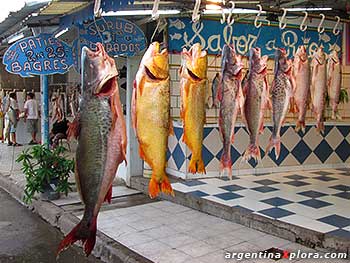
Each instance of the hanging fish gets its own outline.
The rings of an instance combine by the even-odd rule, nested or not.
[[[324,131],[324,119],[325,95],[327,83],[326,66],[326,57],[322,47],[319,47],[315,52],[312,59],[311,65],[312,69],[311,90],[312,110],[316,117],[317,125],[316,123],[317,128],[316,128],[319,133]]]
[[[290,100],[293,96],[294,82],[292,75],[292,62],[287,58],[286,49],[277,49],[275,53],[275,62],[274,79],[272,85],[271,91],[272,95],[272,110],[273,128],[271,137],[269,143],[267,147],[266,152],[270,152],[275,147],[275,154],[277,160],[280,154],[280,131],[284,122],[287,112],[288,112]]]
[[[164,48],[161,52],[159,42],[153,42],[144,55],[137,73],[134,85],[132,103],[133,125],[135,132],[139,142],[139,152],[142,159],[145,160],[152,169],[152,174],[149,186],[149,194],[151,198],[157,197],[160,191],[169,194],[173,195],[173,191],[165,170],[167,161],[166,156],[168,141],[168,135],[173,133],[172,124],[170,116],[170,83],[168,57],[168,51]]]
[[[197,173],[206,173],[204,163],[202,157],[202,148],[204,127],[206,116],[206,112],[205,108],[206,100],[207,70],[207,55],[206,51],[202,51],[202,47],[199,43],[195,43],[188,52],[185,48],[182,52],[182,64],[180,70],[181,82],[180,80],[181,106],[181,112],[180,114],[183,121],[184,134],[183,135],[183,140],[191,151],[193,153],[189,164],[188,171],[194,174]]]
[[[290,105],[296,107],[296,112],[298,112],[298,118],[295,129],[298,133],[299,130],[305,131],[305,116],[307,111],[307,107],[310,94],[310,67],[308,58],[305,46],[299,46],[297,50],[294,58],[293,67],[293,71],[295,82],[294,99],[295,105]]]
[[[327,78],[328,93],[331,109],[332,107],[332,113],[331,118],[334,119],[341,119],[341,117],[337,112],[339,101],[341,86],[341,66],[337,51],[333,50],[330,54],[328,58],[327,68],[328,80]]]
[[[262,133],[264,128],[264,114],[269,105],[269,91],[267,81],[267,61],[268,57],[266,56],[261,57],[261,52],[260,48],[251,48],[249,56],[249,72],[245,79],[243,86],[243,93],[245,98],[244,107],[244,114],[246,125],[249,135],[249,144],[244,154],[243,159],[248,160],[253,157],[256,160],[261,160],[258,142],[259,133]]]
[[[58,250],[58,254],[63,250],[79,240],[83,242],[85,254],[89,255],[94,247],[96,238],[97,217],[101,206],[104,201],[110,202],[112,197],[112,184],[118,167],[121,162],[126,159],[125,155],[126,147],[126,127],[119,97],[119,93],[117,80],[118,74],[114,60],[108,56],[102,44],[98,43],[95,53],[86,47],[82,48],[82,99],[80,105],[79,117],[75,121],[78,125],[73,126],[77,129],[78,139],[78,145],[76,155],[76,184],[85,208],[83,217],[79,224],[68,234],[60,244]]]
[[[220,162],[220,173],[226,172],[230,179],[232,176],[231,148],[231,144],[234,140],[234,133],[235,123],[239,109],[243,107],[244,100],[241,85],[243,64],[241,60],[241,56],[237,54],[233,45],[224,45],[222,52],[221,75],[222,77],[218,86],[218,99],[220,102],[219,127],[223,143],[223,149]]]
[[[213,80],[212,81],[212,95],[213,107],[218,108],[219,106],[218,95],[217,97],[218,93],[217,92],[219,83],[220,81],[220,74],[218,73],[217,72]]]

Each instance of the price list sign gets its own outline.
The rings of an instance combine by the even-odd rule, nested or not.
[[[48,34],[42,34],[36,37],[29,37],[18,41],[9,47],[5,53],[3,59],[3,63],[6,67],[7,71],[13,74],[17,74],[23,77],[29,77],[33,75],[49,75],[58,73],[62,74],[68,71],[68,70],[74,63],[72,48],[64,42]]]

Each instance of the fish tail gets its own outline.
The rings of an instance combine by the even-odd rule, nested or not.
[[[246,150],[244,154],[243,159],[247,161],[251,159],[252,158],[257,161],[261,160],[260,150],[258,145],[256,144],[250,144]]]
[[[174,192],[172,188],[171,184],[167,176],[164,173],[163,179],[161,183],[161,192],[165,193],[166,194],[174,196]]]
[[[228,156],[228,154],[223,152],[220,161],[220,175],[227,175],[231,180],[232,178],[232,162],[230,156]]]
[[[160,191],[160,186],[159,182],[155,179],[155,177],[153,173],[150,181],[149,184],[149,195],[151,199],[152,197],[152,199],[158,196]]]
[[[281,142],[280,137],[274,137],[273,134],[270,138],[268,145],[266,149],[266,152],[271,152],[273,148],[275,151],[276,160],[278,159],[280,154]]]
[[[93,216],[91,220],[92,221],[88,221],[83,218],[80,223],[74,227],[68,235],[63,239],[59,245],[56,255],[58,256],[61,252],[73,244],[77,241],[81,240],[84,246],[84,250],[86,255],[90,255],[95,245],[96,240],[97,222],[97,216]]]
[[[305,121],[302,121],[298,120],[296,124],[296,126],[295,131],[298,132],[301,130],[303,134],[304,132],[305,134],[305,130],[306,124],[305,126]]]
[[[202,158],[197,159],[192,156],[192,157],[190,161],[188,171],[193,174],[197,173],[206,174],[205,166],[203,161]]]
[[[324,131],[324,122],[322,121],[318,121],[316,127],[316,131],[319,133],[323,133]]]

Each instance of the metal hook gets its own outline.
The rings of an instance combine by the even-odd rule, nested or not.
[[[321,18],[320,24],[319,25],[317,29],[318,33],[321,34],[324,32],[325,28],[323,25],[324,19],[325,19],[325,15],[324,14],[320,14]]]
[[[152,11],[152,16],[151,14],[152,20],[157,20],[159,18],[159,14],[158,10],[159,8],[159,4],[160,0],[155,0],[154,3]]]
[[[303,19],[301,24],[300,25],[300,29],[302,32],[306,31],[307,27],[306,23],[305,25],[308,15],[309,14],[305,11],[304,10],[305,17],[304,15],[304,19]]]
[[[220,20],[220,23],[223,24],[225,23],[226,19],[225,13],[225,9],[226,1],[224,0],[222,0],[222,16]]]
[[[95,0],[94,9],[94,16],[98,18],[99,16],[100,18],[102,13],[101,6],[101,0]]]
[[[259,11],[257,15],[256,16],[255,21],[254,19],[254,24],[256,28],[260,28],[262,26],[262,22],[260,21],[258,24],[258,20],[262,12],[262,6],[259,4],[256,6],[259,7]]]
[[[284,29],[286,27],[287,23],[285,22],[286,18],[287,10],[288,9],[282,8],[283,12],[283,14],[279,22],[279,27],[280,29]]]
[[[338,26],[340,22],[340,17],[338,16],[336,16],[337,21],[333,29],[333,34],[337,36],[340,32],[340,29],[339,31]]]
[[[233,18],[232,16],[234,8],[235,8],[235,4],[234,1],[232,1],[228,2],[232,5],[231,6],[230,12],[227,18],[227,24],[231,26],[232,25],[233,25],[235,21],[234,18],[234,16]],[[232,18],[231,20],[231,16]]]
[[[200,18],[199,10],[200,8],[201,0],[196,0],[192,16],[192,22],[198,22]]]

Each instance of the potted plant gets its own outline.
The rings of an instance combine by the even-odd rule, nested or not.
[[[68,196],[68,191],[71,191],[73,183],[68,181],[70,173],[74,171],[74,161],[65,157],[66,148],[59,146],[54,149],[50,149],[45,145],[37,145],[33,147],[25,150],[18,156],[16,161],[22,164],[21,171],[25,174],[26,184],[24,191],[24,203],[30,203],[36,193],[42,193],[42,197],[49,200],[58,199],[61,192]]]
[[[347,91],[346,88],[341,88],[339,96],[339,105],[341,104],[345,104],[349,102],[349,96]],[[326,108],[325,109],[326,113],[325,116],[330,116],[331,114],[331,110],[330,99],[327,91],[326,93],[325,100],[326,104]]]

